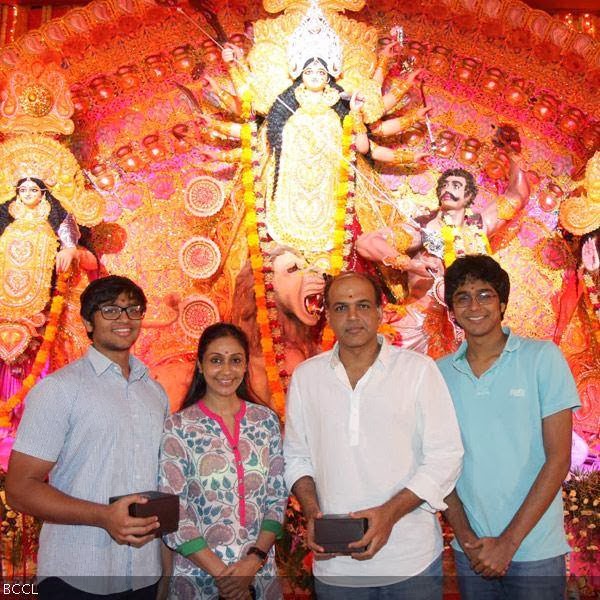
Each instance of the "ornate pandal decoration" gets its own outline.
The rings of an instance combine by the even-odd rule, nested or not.
[[[241,128],[241,144],[242,182],[244,193],[246,233],[253,275],[258,324],[260,332],[260,339],[267,377],[272,396],[273,409],[282,417],[285,410],[285,394],[289,377],[284,364],[284,350],[281,326],[277,318],[277,312],[272,281],[273,271],[269,254],[262,247],[261,241],[267,237],[265,221],[264,196],[256,191],[256,165],[254,159],[256,153],[257,131],[256,121],[251,108],[251,93],[247,89],[242,96],[242,117],[245,121]]]
[[[254,283],[257,312],[257,320],[260,331],[261,344],[266,370],[275,410],[282,416],[285,406],[285,398],[290,376],[285,367],[285,353],[281,325],[278,318],[273,281],[273,270],[269,250],[270,239],[265,221],[266,211],[264,194],[256,191],[257,172],[254,158],[256,150],[257,130],[254,116],[251,111],[250,91],[246,91],[242,98],[242,116],[246,121],[241,130],[242,154],[242,181],[244,192],[246,232]],[[352,147],[353,118],[348,114],[343,121],[342,156],[340,161],[338,186],[336,191],[335,228],[333,235],[334,245],[331,256],[331,273],[334,275],[347,268],[352,244],[351,228],[354,217],[354,174],[355,153]],[[327,327],[323,333],[322,345],[329,348],[333,343],[333,332]]]
[[[354,171],[356,160],[356,153],[352,146],[354,123],[353,117],[349,114],[344,117],[342,139],[342,156],[340,164],[340,171],[336,193],[335,225],[334,236],[334,246],[331,259],[331,273],[333,277],[343,270],[347,270],[352,246],[352,233],[351,228],[354,217],[354,198],[355,190]],[[331,328],[326,324],[323,329],[321,343],[322,351],[332,348],[335,340],[335,336]]]
[[[57,245],[57,238],[47,220],[50,210],[50,203],[44,197],[36,207],[28,207],[18,198],[9,205],[9,213],[15,220],[7,226],[0,239],[0,304],[3,318],[13,320],[26,319],[44,310],[49,298],[49,293]]]
[[[465,223],[461,226],[455,225],[448,214],[442,214],[443,225],[441,229],[441,235],[444,245],[444,264],[447,268],[459,257],[467,255],[465,244],[464,234],[468,233],[472,240],[475,248],[470,248],[469,253],[492,254],[488,238],[480,224],[474,222],[474,214],[471,208],[467,208],[465,212]]]
[[[38,380],[43,370],[47,363],[53,349],[59,323],[65,304],[65,296],[68,288],[69,272],[64,272],[58,275],[56,285],[56,292],[52,300],[48,322],[44,331],[43,340],[34,360],[30,373],[23,382],[21,389],[0,406],[0,428],[10,428],[11,424],[11,416],[14,410],[21,404],[28,393]]]

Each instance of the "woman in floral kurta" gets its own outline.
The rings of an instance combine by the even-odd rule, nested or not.
[[[165,543],[175,551],[169,598],[190,600],[240,596],[250,598],[247,585],[253,584],[257,598],[280,598],[280,591],[276,579],[273,543],[281,531],[288,495],[284,483],[281,438],[278,419],[270,409],[250,401],[245,384],[248,358],[248,346],[244,332],[229,324],[220,323],[207,328],[200,339],[196,372],[182,409],[166,420],[160,456],[160,489],[180,496],[180,522],[178,531],[164,537]],[[261,551],[269,555],[261,561]],[[233,588],[242,585],[241,592]]]

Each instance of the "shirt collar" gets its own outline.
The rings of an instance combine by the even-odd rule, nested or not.
[[[92,346],[89,346],[86,356],[92,365],[97,376],[103,375],[102,374],[113,365],[119,366],[105,355]],[[138,359],[131,354],[129,358],[130,374],[129,381],[133,381],[141,379],[147,374],[148,368]]]
[[[390,359],[390,344],[383,335],[377,333],[377,340],[380,345],[380,350],[373,364],[373,365],[380,364],[385,368],[389,365]],[[339,342],[336,342],[332,350],[329,363],[331,368],[333,369],[341,363],[339,356]]]
[[[521,341],[518,335],[513,334],[509,327],[501,327],[504,334],[508,335],[508,337],[502,353],[515,351],[520,345]],[[468,345],[466,340],[461,343],[461,345],[455,353],[453,359],[453,363],[456,364],[466,361],[466,353]]]

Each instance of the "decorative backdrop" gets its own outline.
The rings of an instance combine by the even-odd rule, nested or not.
[[[225,108],[207,82],[207,76],[220,80],[227,72],[214,39],[228,38],[249,49],[248,22],[270,18],[259,2],[234,1],[161,4],[142,0],[96,0],[39,26],[0,51],[0,85],[5,96],[20,91],[9,87],[11,72],[24,72],[42,80],[55,71],[66,81],[74,106],[74,131],[66,141],[106,205],[105,221],[91,230],[94,249],[106,271],[132,276],[147,290],[151,305],[136,353],[151,365],[154,375],[168,387],[174,406],[185,387],[199,333],[205,325],[219,318],[230,319],[236,308],[235,283],[224,266],[227,260],[246,261],[242,201],[233,193],[235,168],[213,160],[211,152],[233,148],[197,118],[177,84],[186,85],[214,115]],[[514,288],[506,321],[519,333],[557,341],[567,356],[579,384],[584,405],[577,418],[576,428],[597,433],[600,424],[598,322],[588,295],[577,296],[578,239],[567,240],[557,228],[559,205],[577,185],[587,161],[599,146],[600,45],[590,37],[515,0],[458,0],[400,3],[393,0],[379,0],[348,16],[375,27],[384,38],[395,25],[404,27],[407,51],[426,72],[426,89],[437,150],[425,170],[406,172],[383,169],[382,178],[400,202],[434,206],[436,175],[449,166],[463,166],[476,173],[480,189],[479,203],[486,203],[505,188],[505,173],[490,139],[496,126],[504,122],[519,130],[533,193],[525,211],[510,224],[505,238],[495,241],[495,255],[511,274]],[[404,132],[398,142],[418,149],[425,144],[425,125],[417,123]]]

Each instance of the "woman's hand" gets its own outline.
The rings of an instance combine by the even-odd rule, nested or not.
[[[428,107],[424,106],[417,109],[416,114],[419,120],[423,120],[429,112],[431,109],[431,107]]]
[[[365,102],[365,98],[360,92],[356,91],[352,95],[350,102],[350,110],[356,112],[360,112]]]
[[[420,80],[421,78],[420,76],[424,73],[424,69],[423,68],[419,68],[413,71],[412,71],[408,74],[406,78],[406,82],[412,86],[413,85],[418,81],[416,80]]]
[[[215,578],[216,583],[220,593],[225,599],[246,600],[249,596],[249,587],[253,582],[256,574],[262,565],[262,561],[255,555],[251,554],[230,565]]]
[[[383,46],[382,47],[379,52],[379,56],[387,58],[391,58],[396,55],[399,47],[398,42],[394,40],[394,41],[388,43]]]
[[[239,62],[243,59],[244,55],[243,49],[235,45],[227,42],[224,46],[222,53],[222,58],[224,62],[228,64],[234,62]]]
[[[76,247],[71,247],[67,248],[64,248],[57,253],[56,260],[56,271],[59,273],[67,271],[73,263],[77,264],[78,260],[78,251]]]
[[[596,245],[596,235],[588,238],[582,245],[582,262],[586,270],[591,273],[595,272],[600,266],[600,259]]]

